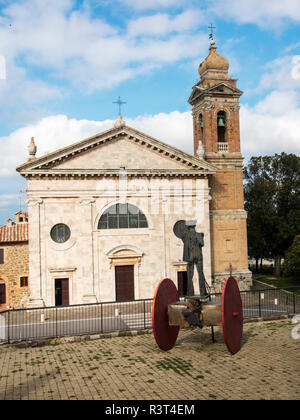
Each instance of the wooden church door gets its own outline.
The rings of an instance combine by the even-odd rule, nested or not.
[[[69,280],[70,279],[67,278],[63,279],[55,279],[55,306],[68,306],[69,304]]]
[[[134,265],[127,265],[125,266],[115,266],[115,270],[116,292],[116,301],[120,302],[121,301],[129,301],[134,300]]]

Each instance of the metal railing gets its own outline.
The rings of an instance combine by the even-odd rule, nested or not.
[[[24,341],[90,334],[101,334],[116,331],[121,331],[151,329],[152,325],[151,317],[152,299],[145,299],[127,302],[107,302],[91,304],[35,308],[9,310],[0,313],[0,343],[10,343],[18,341]],[[300,295],[293,291],[288,291],[281,289],[266,289],[258,290],[240,291],[243,304],[243,313],[245,318],[262,317],[272,315],[293,314],[300,313]],[[211,294],[212,301],[221,302],[221,293]]]

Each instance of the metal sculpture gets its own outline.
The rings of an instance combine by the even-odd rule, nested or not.
[[[204,245],[204,233],[199,233],[195,231],[196,220],[191,220],[187,221],[181,220],[176,222],[173,228],[174,234],[183,241],[184,245],[183,252],[183,261],[187,262],[187,296],[194,296],[194,289],[193,282],[194,268],[195,264],[197,269],[198,274],[199,286],[200,294],[201,298],[207,298],[208,294],[206,288],[206,283],[204,274],[203,269],[203,261],[202,248]]]
[[[154,337],[159,348],[165,351],[170,350],[175,345],[180,328],[184,327],[197,326],[201,328],[209,325],[212,329],[212,336],[214,342],[213,327],[218,325],[222,325],[223,332],[225,343],[229,351],[233,354],[237,353],[240,349],[242,340],[243,324],[243,314],[242,303],[239,289],[236,280],[231,276],[226,279],[223,288],[221,302],[216,302],[211,300],[211,296],[205,300],[198,296],[186,297],[186,300],[180,301],[177,289],[173,281],[169,279],[165,279],[160,282],[156,289],[153,301],[152,310],[152,322]]]

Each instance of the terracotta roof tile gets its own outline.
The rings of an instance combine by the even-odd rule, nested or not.
[[[28,223],[18,223],[11,226],[9,226],[5,225],[0,227],[0,243],[5,242],[21,242],[28,241]]]

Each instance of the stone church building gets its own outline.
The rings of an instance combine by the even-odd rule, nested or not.
[[[209,55],[199,66],[200,81],[193,87],[189,101],[193,110],[194,138],[194,156],[127,126],[121,116],[112,128],[59,150],[37,158],[34,138],[29,145],[29,161],[17,167],[17,171],[27,179],[27,198],[29,218],[29,250],[30,306],[47,306],[116,301],[134,300],[153,297],[156,286],[162,278],[170,277],[184,295],[186,284],[186,263],[182,261],[184,244],[173,232],[174,224],[180,220],[197,219],[196,231],[204,233],[203,259],[206,282],[219,291],[231,268],[242,290],[251,286],[251,274],[248,269],[246,218],[243,199],[243,160],[240,149],[239,98],[242,93],[236,86],[236,80],[228,75],[228,60],[219,54],[212,40]],[[196,273],[194,279],[195,293],[199,292]]]

